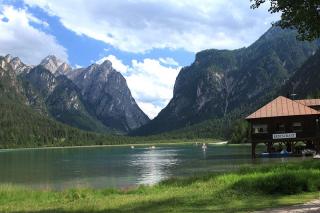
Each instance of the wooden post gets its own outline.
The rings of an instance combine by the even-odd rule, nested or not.
[[[289,142],[291,141],[285,143],[286,149],[288,152],[292,152],[292,143],[294,142]]]
[[[270,142],[267,142],[267,152],[270,153],[272,152],[272,142],[268,141]]]
[[[319,140],[314,141],[315,145],[314,143],[315,146],[316,152],[316,154],[320,154],[320,144]]]

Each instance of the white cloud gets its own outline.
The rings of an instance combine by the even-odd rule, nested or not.
[[[140,108],[151,118],[154,118],[168,103],[172,97],[173,93],[173,89],[176,78],[181,68],[176,66],[172,67],[168,65],[161,65],[161,59],[151,59],[147,58],[142,61],[133,60],[129,66],[122,63],[123,62],[113,55],[110,55],[97,61],[97,62],[101,63],[107,59],[111,61],[115,69],[123,74],[127,81],[128,86],[131,91],[132,95],[135,99]],[[172,60],[171,62],[176,60]]]
[[[160,110],[166,106],[172,97],[174,84],[181,67],[174,68],[166,66],[161,65],[160,60],[150,59],[145,59],[141,62],[134,60],[133,61],[128,73],[125,75],[129,87],[132,92],[133,97],[135,98],[138,104],[145,112],[150,118],[154,118],[160,111]]]
[[[0,55],[11,54],[15,56],[19,56],[25,63],[32,64],[38,64],[40,60],[47,56],[52,54],[57,56],[65,61],[68,61],[68,56],[65,48],[58,43],[55,37],[37,29],[31,25],[32,23],[48,27],[48,23],[41,20],[35,17],[29,13],[24,9],[15,9],[9,5],[0,7]],[[5,19],[7,21],[2,21]]]
[[[76,64],[74,66],[75,69],[79,69],[84,67],[83,66]]]
[[[159,58],[159,61],[165,65],[178,66],[179,66],[179,63],[175,60],[172,58],[168,57],[166,58]]]
[[[138,104],[141,109],[148,115],[150,119],[152,119],[157,116],[160,111],[161,111],[163,107],[158,106],[151,103],[147,103],[143,102],[140,101]]]
[[[257,10],[250,10],[250,0],[221,0],[217,1],[207,0],[169,0],[165,1],[155,0],[110,0],[106,1],[96,0],[91,0],[89,4],[86,0],[57,0],[53,1],[43,0],[23,0],[31,6],[38,6],[49,13],[48,14],[57,16],[65,27],[80,35],[85,35],[94,39],[102,41],[124,51],[138,53],[158,48],[181,49],[194,52],[210,48],[225,48],[230,49],[237,48],[249,45],[270,27],[270,23],[279,19],[279,15],[270,15],[266,7],[261,8]],[[82,14],[80,15],[69,15],[71,14]]]

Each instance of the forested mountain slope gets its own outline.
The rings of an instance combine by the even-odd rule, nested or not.
[[[285,30],[275,27],[273,27],[254,43],[249,47],[236,50],[206,50],[197,54],[195,61],[191,66],[183,68],[176,79],[173,97],[169,104],[164,108],[154,120],[132,133],[134,135],[148,135],[181,128],[188,126],[210,119],[225,119],[230,113],[230,117],[237,117],[236,114],[243,115],[243,113],[250,110],[249,105],[252,103],[262,103],[266,96],[279,89],[295,72],[307,59],[315,53],[319,46],[319,41],[309,42],[304,42],[296,39],[297,33],[295,30]]]

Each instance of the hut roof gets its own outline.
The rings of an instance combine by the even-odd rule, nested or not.
[[[247,120],[252,119],[264,118],[275,117],[294,116],[305,115],[315,115],[320,114],[318,111],[311,108],[306,105],[304,105],[302,99],[299,103],[299,101],[294,101],[285,97],[281,96],[278,97],[258,110],[250,115],[246,118]]]
[[[297,102],[303,104],[307,106],[320,106],[320,99],[306,99],[304,100],[294,100]]]

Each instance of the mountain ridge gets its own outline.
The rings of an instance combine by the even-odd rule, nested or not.
[[[94,115],[106,125],[109,123],[113,123],[117,128],[127,132],[149,122],[149,118],[144,113],[138,106],[131,94],[124,77],[112,67],[112,63],[106,59],[101,65],[93,64],[86,68],[78,69],[67,74],[68,77],[79,87],[84,98],[89,107],[94,110]]]
[[[54,56],[50,55],[43,59],[39,65],[35,66],[27,66],[17,57],[8,56],[2,57],[2,68],[10,70],[11,78],[17,80],[9,82],[16,82],[17,91],[24,97],[25,104],[29,106],[39,113],[74,127],[89,131],[122,133],[122,134],[139,127],[150,120],[143,112],[135,102],[127,85],[125,80],[120,73],[114,70],[110,61],[106,61],[100,65],[92,65],[87,68],[82,68],[83,72],[90,72],[91,67],[96,67],[91,74],[93,75],[89,83],[92,85],[99,85],[104,89],[91,91],[91,88],[82,88],[80,83],[86,83],[86,79],[82,79],[81,81],[75,82],[69,77],[77,71],[72,71],[71,66]],[[117,101],[116,116],[105,110],[115,103],[113,102]],[[92,103],[90,102],[90,96],[85,96],[84,89],[86,93],[90,93],[96,96],[98,95],[100,99]],[[96,112],[98,110],[104,110],[103,116]],[[112,96],[122,96],[121,100]],[[103,73],[101,75],[94,76],[99,73]],[[120,93],[116,91],[125,91]],[[110,77],[107,73],[111,73]],[[107,118],[112,117],[112,119]]]
[[[189,66],[183,68],[180,72],[175,83],[173,97],[167,106],[161,111],[157,117],[146,125],[132,132],[131,135],[141,135],[158,134],[167,131],[187,127],[204,121],[208,119],[221,119],[234,111],[238,111],[241,106],[251,102],[256,102],[271,91],[279,89],[307,59],[315,53],[319,46],[319,41],[311,42],[305,42],[296,40],[297,32],[294,30],[284,30],[276,27],[272,27],[254,43],[248,47],[234,50],[215,50],[217,49],[205,50],[197,53],[194,63]]]

